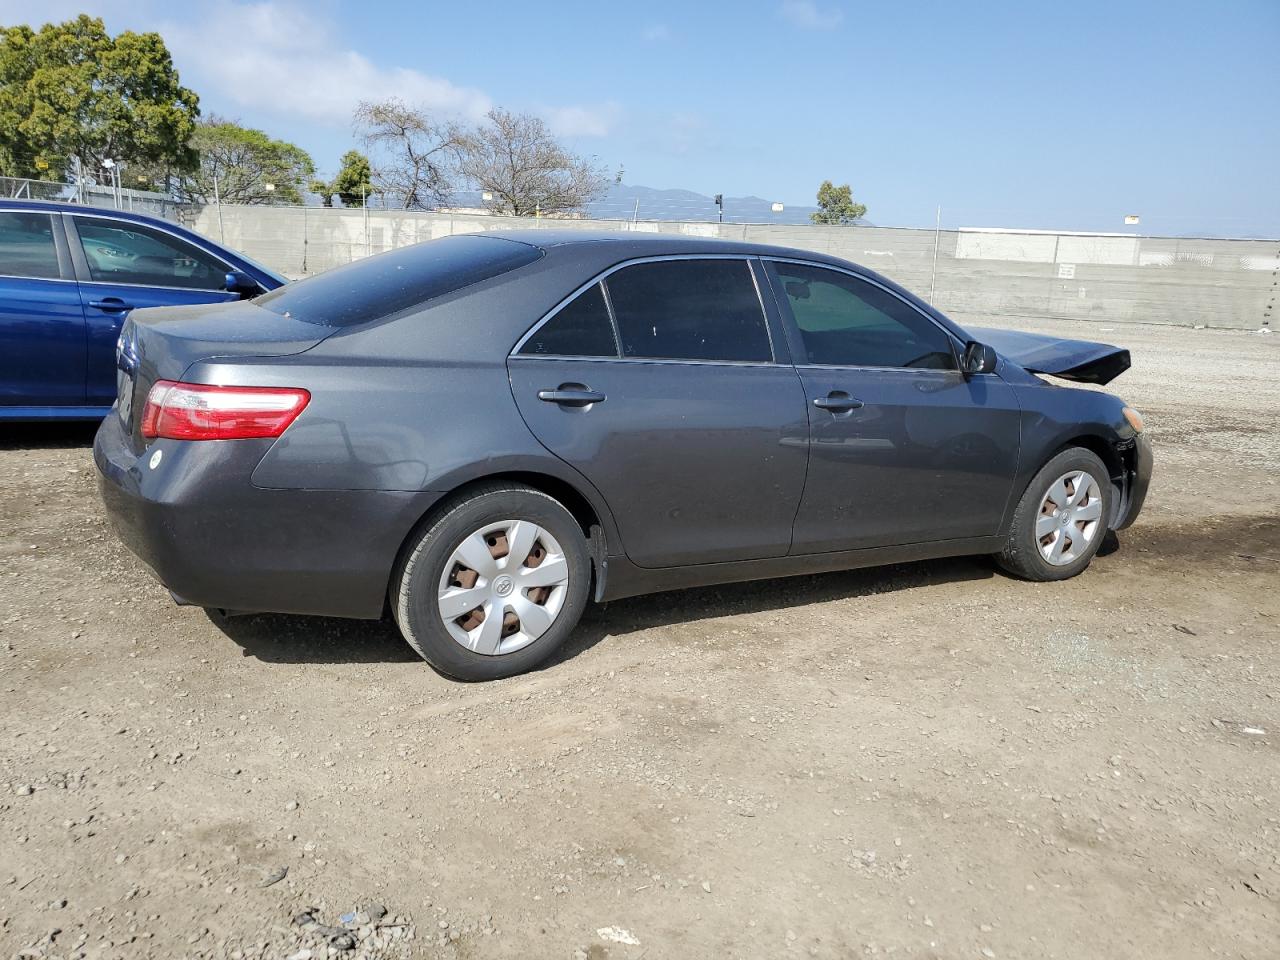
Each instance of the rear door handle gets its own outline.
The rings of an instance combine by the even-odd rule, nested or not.
[[[834,391],[826,396],[815,398],[813,402],[814,406],[836,413],[852,411],[863,407],[863,402],[842,391]]]
[[[99,309],[105,312],[123,312],[133,309],[133,304],[126,302],[120,298],[110,297],[97,300],[91,300],[88,305],[93,308]]]
[[[585,407],[595,403],[603,402],[606,398],[605,394],[575,385],[563,384],[559,388],[539,391],[538,398],[543,401],[571,407]]]

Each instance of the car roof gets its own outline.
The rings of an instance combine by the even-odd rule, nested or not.
[[[617,255],[619,260],[647,256],[713,254],[728,254],[798,258],[848,265],[845,261],[813,251],[773,245],[683,234],[661,233],[644,230],[620,231],[603,231],[537,227],[511,230],[487,231],[478,235],[498,238],[537,247],[550,253],[598,244],[608,244],[610,255]]]
[[[0,199],[0,210],[13,210],[61,213],[97,214],[134,222],[172,228],[175,224],[163,218],[130,211],[63,201],[11,199]]]

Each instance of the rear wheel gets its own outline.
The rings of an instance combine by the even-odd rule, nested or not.
[[[1088,449],[1072,447],[1056,455],[1034,477],[1016,508],[1007,543],[996,559],[1007,571],[1030,580],[1047,581],[1067,579],[1080,573],[1087,567],[1103,542],[1111,513],[1112,488],[1108,472],[1100,459]]]
[[[392,610],[406,641],[439,671],[457,679],[482,680],[509,676],[528,670],[550,656],[574,629],[586,604],[590,582],[590,559],[586,540],[575,518],[557,500],[521,484],[480,487],[452,505],[417,539],[393,577]]]

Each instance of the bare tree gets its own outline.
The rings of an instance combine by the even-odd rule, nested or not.
[[[393,97],[382,101],[361,101],[355,110],[354,121],[357,132],[362,135],[371,158],[374,189],[399,201],[407,209],[419,209],[444,203],[452,193],[455,132],[450,125],[436,122],[426,110],[409,106],[399,99]]]
[[[492,196],[484,202],[492,212],[518,216],[531,216],[538,212],[550,215],[579,211],[607,190],[608,180],[604,170],[592,160],[576,156],[563,149],[542,119],[494,108],[477,128],[455,132],[454,145],[458,171],[468,184]]]

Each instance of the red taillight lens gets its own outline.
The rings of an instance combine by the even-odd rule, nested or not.
[[[149,391],[141,419],[141,429],[143,437],[189,440],[222,440],[279,437],[304,409],[310,400],[309,390],[293,388],[219,386],[158,380]]]

